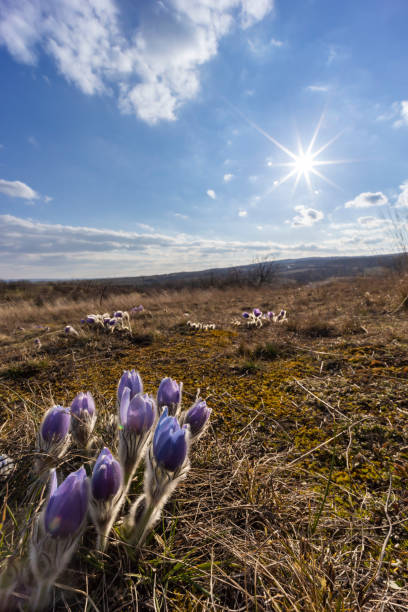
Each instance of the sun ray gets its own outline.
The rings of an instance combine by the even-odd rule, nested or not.
[[[337,189],[341,190],[341,188],[335,183],[329,179],[317,170],[314,167],[312,170],[313,174],[314,174],[329,184]]]
[[[326,149],[338,139],[344,132],[344,130],[343,130],[336,135],[324,145],[314,153],[313,152],[313,157],[316,157]]]
[[[291,178],[297,172],[296,169],[294,169],[281,179],[279,181],[279,185],[281,185]]]
[[[311,140],[307,149],[307,154],[311,154],[314,145],[321,127],[324,117],[324,112],[322,112],[315,130]]]

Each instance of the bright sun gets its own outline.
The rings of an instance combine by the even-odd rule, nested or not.
[[[273,188],[280,186],[292,177],[295,177],[294,188],[295,190],[301,178],[304,178],[310,190],[312,190],[311,175],[316,176],[338,189],[338,186],[317,169],[320,166],[352,162],[353,160],[344,159],[342,160],[323,160],[318,158],[334,141],[338,139],[341,133],[338,134],[315,151],[314,148],[323,120],[325,114],[322,114],[319,120],[310,142],[306,149],[304,149],[299,139],[298,144],[298,152],[297,154],[283,145],[240,111],[230,104],[233,109],[250,125],[287,155],[291,161],[285,162],[278,162],[268,161],[268,166],[273,167],[288,167],[288,173],[278,180],[273,181]]]
[[[262,130],[263,135],[269,139],[292,160],[288,162],[280,163],[268,162],[268,166],[283,166],[288,168],[289,172],[279,180],[274,182],[274,186],[279,186],[292,177],[295,177],[294,190],[303,176],[310,190],[312,189],[311,180],[311,174],[316,176],[333,186],[337,188],[339,187],[329,179],[316,168],[320,166],[343,163],[352,160],[323,160],[319,159],[320,154],[332,144],[340,135],[339,133],[318,149],[314,151],[313,149],[323,120],[323,114],[322,114],[306,151],[304,150],[301,141],[298,142],[298,154],[294,153],[274,138]]]
[[[314,162],[312,156],[307,154],[299,155],[294,163],[296,171],[301,174],[306,175],[313,171]]]

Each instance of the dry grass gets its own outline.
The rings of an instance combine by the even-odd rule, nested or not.
[[[39,306],[21,301],[1,307],[2,343],[0,451],[17,458],[18,470],[0,492],[4,497],[0,559],[3,567],[24,556],[33,513],[41,499],[31,472],[34,432],[50,402],[69,403],[78,391],[90,389],[96,398],[99,411],[97,433],[114,450],[116,434],[111,424],[117,380],[123,368],[136,367],[141,372],[147,391],[155,391],[162,376],[169,375],[184,382],[187,406],[199,386],[213,410],[211,427],[193,450],[191,473],[166,506],[162,522],[155,528],[139,555],[120,540],[120,524],[104,559],[92,552],[93,530],[89,527],[82,545],[55,591],[54,610],[183,610],[372,611],[405,610],[408,593],[408,515],[407,511],[408,447],[407,418],[408,324],[404,310],[395,311],[400,299],[398,286],[385,279],[369,279],[338,281],[313,286],[226,290],[213,289],[116,296],[99,308],[97,302],[60,301]],[[64,338],[59,333],[65,323],[73,324],[88,311],[122,309],[142,303],[147,310],[133,322],[134,336],[105,336],[83,331],[79,338]],[[231,318],[256,305],[264,310],[288,309],[289,325],[270,325],[258,330],[230,327]],[[85,459],[73,449],[59,466],[63,475],[78,467]],[[187,318],[217,324],[216,331],[192,333],[186,326]],[[38,354],[30,347],[35,333],[44,345]],[[42,334],[32,324],[50,324],[51,330]],[[130,492],[132,500],[140,488],[140,476]]]

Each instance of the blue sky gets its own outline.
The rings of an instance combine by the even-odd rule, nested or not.
[[[397,215],[405,226],[408,208],[408,83],[406,78],[408,3],[404,0],[344,0],[340,2],[320,0],[76,0],[0,0],[0,65],[2,86],[0,96],[0,278],[81,278],[151,274],[244,264],[263,259],[384,253],[396,250],[391,214]]]

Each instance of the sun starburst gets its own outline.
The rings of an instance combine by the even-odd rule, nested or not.
[[[319,120],[310,142],[305,151],[299,138],[298,141],[298,154],[290,150],[268,134],[262,130],[263,135],[267,136],[278,148],[285,152],[292,161],[281,163],[268,162],[268,166],[281,166],[289,168],[288,173],[278,180],[275,184],[277,186],[281,185],[294,176],[294,190],[303,177],[310,190],[312,190],[311,175],[315,175],[332,186],[339,189],[341,188],[318,170],[318,166],[324,166],[349,162],[352,160],[325,160],[319,159],[319,155],[338,139],[342,132],[339,133],[328,141],[317,150],[313,150],[324,118],[324,114],[322,114]]]
[[[311,175],[315,175],[333,187],[340,189],[338,185],[332,181],[321,172],[318,167],[336,164],[350,163],[354,160],[349,159],[333,160],[323,160],[318,157],[341,136],[342,132],[336,135],[319,148],[314,149],[324,117],[324,113],[321,115],[306,151],[298,137],[298,152],[296,153],[285,146],[237,109],[231,105],[245,121],[287,155],[291,161],[277,163],[269,161],[268,166],[275,167],[279,166],[288,168],[288,172],[281,178],[273,182],[274,188],[278,187],[293,177],[294,177],[294,191],[303,177],[310,190],[312,190]]]

